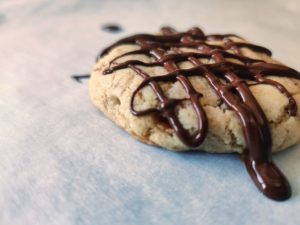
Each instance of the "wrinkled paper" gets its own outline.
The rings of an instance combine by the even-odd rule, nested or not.
[[[296,0],[238,1],[221,1],[213,0],[195,1],[163,0],[148,1],[126,0],[122,1],[38,0],[1,0],[0,6],[0,221],[2,225],[95,224],[253,224],[300,224],[300,146],[295,146],[284,152],[274,155],[274,159],[290,181],[293,191],[291,199],[284,202],[276,202],[268,199],[260,193],[250,179],[238,155],[195,153],[175,153],[138,142],[108,119],[90,103],[86,79],[79,83],[70,77],[75,74],[86,74],[91,72],[97,53],[107,45],[126,35],[141,32],[155,32],[163,25],[170,25],[180,30],[184,30],[196,25],[202,27],[206,33],[236,33],[256,43],[272,49],[274,57],[300,71],[300,49],[299,40],[300,2]],[[101,25],[117,22],[124,30],[119,33],[109,33],[102,30]]]

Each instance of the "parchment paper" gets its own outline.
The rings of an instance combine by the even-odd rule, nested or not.
[[[296,0],[240,1],[191,1],[169,0],[143,1],[129,0],[123,1],[63,0],[1,0],[0,5],[0,209],[0,225],[94,224],[223,224],[300,224],[300,146],[293,147],[283,153],[275,154],[274,159],[287,176],[292,186],[293,195],[290,200],[280,203],[265,198],[254,186],[238,156],[232,155],[197,153],[175,153],[140,143],[116,126],[92,105],[88,97],[87,80],[80,84],[71,79],[72,75],[89,73],[100,50],[123,36],[139,32],[155,32],[163,25],[170,25],[180,30],[185,30],[195,25],[202,27],[206,33],[236,33],[256,43],[272,49],[274,57],[300,71],[300,49],[299,40],[300,2]],[[101,30],[101,26],[108,23],[119,23],[123,28],[123,32],[112,34]]]

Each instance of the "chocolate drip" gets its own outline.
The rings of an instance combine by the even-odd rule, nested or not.
[[[139,50],[128,52],[113,59],[103,74],[109,74],[119,69],[130,68],[144,79],[133,93],[130,105],[132,114],[139,116],[155,113],[168,122],[176,134],[185,145],[192,147],[197,147],[202,143],[207,134],[207,118],[199,99],[203,96],[194,89],[188,77],[193,76],[201,76],[205,78],[223,102],[236,113],[240,120],[245,138],[246,146],[244,153],[244,159],[246,167],[252,179],[260,191],[270,198],[276,200],[284,200],[289,198],[291,194],[290,184],[280,170],[276,167],[271,158],[271,151],[272,143],[270,130],[266,116],[250,90],[249,85],[268,84],[275,87],[289,99],[287,110],[290,116],[295,116],[297,112],[296,101],[283,85],[266,77],[267,75],[278,76],[283,76],[300,79],[300,75],[297,71],[285,66],[249,58],[243,55],[244,48],[271,56],[271,51],[263,47],[244,42],[240,43],[234,42],[232,38],[241,38],[233,34],[221,35],[206,35],[198,28],[193,28],[186,32],[180,33],[169,27],[165,27],[161,29],[162,35],[139,34],[122,39],[104,50],[101,56],[107,53],[113,48],[122,44],[134,44],[141,46]],[[197,116],[197,130],[192,134],[185,130],[176,115],[175,108],[183,102],[189,100]],[[134,100],[138,92],[147,85],[151,87],[158,98],[159,104],[155,107],[139,111],[134,108]],[[180,82],[186,92],[188,97],[184,99],[169,99],[164,93],[158,82],[167,82]],[[169,73],[159,76],[150,76],[137,66],[163,66]],[[137,60],[130,60],[117,64],[116,60],[125,56],[134,54],[144,54],[152,58],[154,62],[148,63]],[[187,61],[194,66],[189,69],[180,69],[176,63]],[[180,47],[196,49],[202,53],[183,52]],[[208,44],[207,41],[222,41],[225,46]],[[207,59],[214,62],[206,65],[200,59]],[[237,59],[240,63],[229,62],[228,59]],[[253,81],[248,85],[247,81]]]
[[[81,83],[82,78],[83,79],[87,79],[90,78],[90,74],[83,74],[81,75],[72,75],[72,78],[76,81],[80,83]]]
[[[122,31],[122,27],[117,24],[107,24],[102,26],[102,30],[110,33],[117,33]]]

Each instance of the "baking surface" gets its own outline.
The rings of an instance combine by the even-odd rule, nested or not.
[[[258,192],[237,155],[197,153],[175,153],[140,143],[116,126],[92,105],[88,97],[87,80],[80,83],[73,81],[72,75],[89,73],[100,50],[120,37],[139,32],[155,32],[163,25],[170,25],[182,31],[196,25],[201,27],[207,33],[236,33],[255,43],[272,49],[275,58],[300,71],[300,49],[299,40],[300,2],[296,0],[282,1],[278,0],[256,1],[178,1],[142,1],[126,0],[122,1],[38,0],[21,0],[17,1],[1,0],[0,5],[0,168],[0,224],[6,225],[73,224],[254,224],[300,224],[300,145],[274,155],[274,160],[288,178],[293,190],[293,196],[286,202],[276,202],[268,199]],[[109,33],[102,30],[100,26],[112,23],[120,24],[124,31],[117,33]]]

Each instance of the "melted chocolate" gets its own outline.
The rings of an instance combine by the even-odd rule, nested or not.
[[[122,30],[121,26],[120,26],[116,24],[106,24],[108,25],[103,25],[102,28],[103,31],[106,31],[112,33],[117,33],[122,31]]]
[[[235,111],[241,122],[246,143],[246,147],[243,158],[248,172],[259,190],[268,197],[275,200],[286,200],[292,195],[289,183],[280,170],[276,167],[271,158],[271,151],[272,143],[270,130],[266,116],[255,98],[249,89],[250,84],[245,81],[252,81],[250,85],[263,84],[272,85],[285,95],[290,100],[286,112],[291,116],[295,116],[297,112],[297,106],[295,100],[283,85],[266,77],[268,75],[283,76],[300,79],[300,75],[297,71],[285,66],[249,58],[243,55],[242,50],[244,48],[271,56],[271,51],[263,47],[247,43],[236,43],[229,38],[238,36],[232,34],[222,35],[206,35],[198,28],[193,28],[185,32],[180,33],[169,27],[163,27],[160,35],[138,34],[120,40],[103,51],[101,56],[107,53],[113,48],[122,44],[137,44],[141,49],[126,53],[113,59],[103,74],[109,74],[120,69],[129,68],[135,71],[143,80],[133,93],[130,105],[132,114],[139,116],[151,114],[160,116],[174,131],[183,143],[190,147],[198,147],[207,136],[208,120],[199,100],[202,95],[194,89],[188,77],[193,76],[201,76],[205,78],[221,99],[231,110]],[[197,130],[192,134],[185,130],[176,115],[175,110],[176,106],[187,100],[190,101],[197,116]],[[148,84],[152,89],[160,102],[156,107],[140,111],[134,109],[134,99],[138,92]],[[179,81],[187,93],[188,97],[184,99],[171,99],[166,96],[158,82],[174,82]],[[114,63],[118,58],[134,54],[144,54],[153,58],[153,62],[147,63],[136,60],[128,60],[118,64]],[[159,76],[150,76],[137,66],[163,66],[169,73]],[[180,69],[177,64],[184,61],[188,61],[194,66],[189,69]],[[185,53],[179,47],[198,49],[200,53]],[[224,46],[208,44],[207,41],[224,41]],[[200,59],[209,59],[214,63],[206,64],[202,63]],[[234,59],[240,61],[240,63],[229,62],[228,59]]]
[[[90,74],[84,74],[82,75],[72,75],[72,78],[76,81],[80,83],[81,83],[81,80],[90,78]]]

